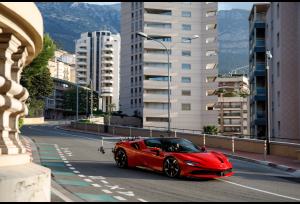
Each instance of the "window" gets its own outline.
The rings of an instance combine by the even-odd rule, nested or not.
[[[277,47],[281,46],[280,45],[280,40],[279,31],[277,34]]]
[[[190,45],[191,41],[191,38],[187,37],[182,37],[181,40],[182,43],[189,43]]]
[[[191,90],[182,90],[182,96],[191,96]]]
[[[182,77],[181,80],[182,83],[191,83],[191,77]]]
[[[182,56],[191,56],[191,51],[187,50],[183,50],[182,52]]]
[[[184,17],[191,17],[191,12],[189,11],[182,11],[181,16]]]
[[[214,63],[210,63],[206,65],[206,69],[212,69],[216,68],[216,64]]]
[[[182,111],[190,111],[191,109],[191,104],[184,104],[186,103],[180,105],[182,105]]]
[[[206,17],[209,17],[216,16],[216,13],[218,12],[214,11],[209,11],[206,13]]]
[[[280,136],[280,121],[278,121],[278,136]]]
[[[213,96],[214,94],[214,90],[206,90],[206,96]]]
[[[277,91],[277,102],[279,108],[280,106],[280,91]]]
[[[277,62],[277,77],[280,77],[280,64],[281,63]]]
[[[214,82],[216,77],[214,76],[208,76],[206,79],[206,81],[207,83]]]
[[[191,64],[187,64],[185,63],[183,64],[182,65],[182,69],[185,70],[191,70]]]
[[[168,122],[168,118],[164,118],[152,117],[146,117],[146,121],[149,122]]]
[[[216,42],[216,37],[208,37],[210,38],[206,38],[206,42],[207,44],[210,43]]]
[[[207,24],[206,26],[206,30],[212,30],[216,29],[216,24]]]
[[[182,30],[189,31],[191,31],[191,25],[189,24],[182,24]]]
[[[217,52],[213,50],[209,50],[206,52],[206,56],[216,56],[217,54]]]
[[[277,3],[277,19],[279,19],[279,3]]]
[[[214,104],[212,102],[211,104],[207,104],[206,106],[206,110],[213,110]]]

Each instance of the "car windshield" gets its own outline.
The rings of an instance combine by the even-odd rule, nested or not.
[[[203,152],[200,148],[191,142],[185,139],[165,139],[167,140],[163,140],[163,150],[167,152],[171,152],[188,153],[198,153]]]

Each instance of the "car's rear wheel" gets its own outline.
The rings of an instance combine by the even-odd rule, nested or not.
[[[164,164],[164,169],[163,167],[164,172],[167,176],[172,178],[177,177],[179,177],[180,173],[180,169],[178,161],[173,157],[169,157],[165,159]]]
[[[116,163],[119,168],[126,168],[127,166],[127,157],[126,152],[122,149],[118,149],[115,155],[115,159]]]

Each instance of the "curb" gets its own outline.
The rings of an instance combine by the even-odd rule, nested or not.
[[[289,173],[293,176],[295,177],[299,177],[300,179],[300,170],[295,169],[288,166],[278,164],[271,162],[260,160],[253,159],[246,157],[239,156],[226,153],[222,153],[225,155],[230,158],[241,160],[258,164],[271,167],[277,169],[288,172]],[[56,128],[67,131],[72,131],[79,132],[87,134],[98,135],[99,137],[99,134],[90,132],[87,132],[75,129],[66,129],[62,127],[58,126]],[[101,135],[110,136],[110,137],[114,137],[114,135],[103,133],[101,133]]]
[[[258,164],[271,167],[277,169],[288,172],[289,173],[293,176],[298,177],[300,178],[300,170],[295,169],[285,165],[282,165],[271,162],[260,160],[253,159],[245,157],[234,155],[226,153],[222,153],[225,155],[230,158],[237,159],[241,160]]]

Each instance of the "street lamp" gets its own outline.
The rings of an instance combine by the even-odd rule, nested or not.
[[[170,55],[169,57],[170,53],[171,45],[169,49],[160,41],[152,38],[146,34],[142,32],[137,32],[137,36],[138,35],[147,39],[152,40],[159,43],[160,44],[164,47],[167,52],[168,68],[168,134],[170,134],[170,59],[169,61]],[[199,35],[192,35],[194,36],[189,39],[191,40],[199,38]]]
[[[270,152],[270,138],[271,130],[270,132],[271,127],[270,120],[270,107],[271,109],[270,102],[270,83],[268,83],[269,79],[269,65],[268,61],[272,59],[273,56],[272,55],[270,51],[268,49],[266,52],[266,58],[267,56],[266,62],[266,66],[267,78],[266,82],[267,86],[266,85],[267,91],[267,115],[268,125],[267,132],[268,130],[267,141],[267,153],[269,156]]]

